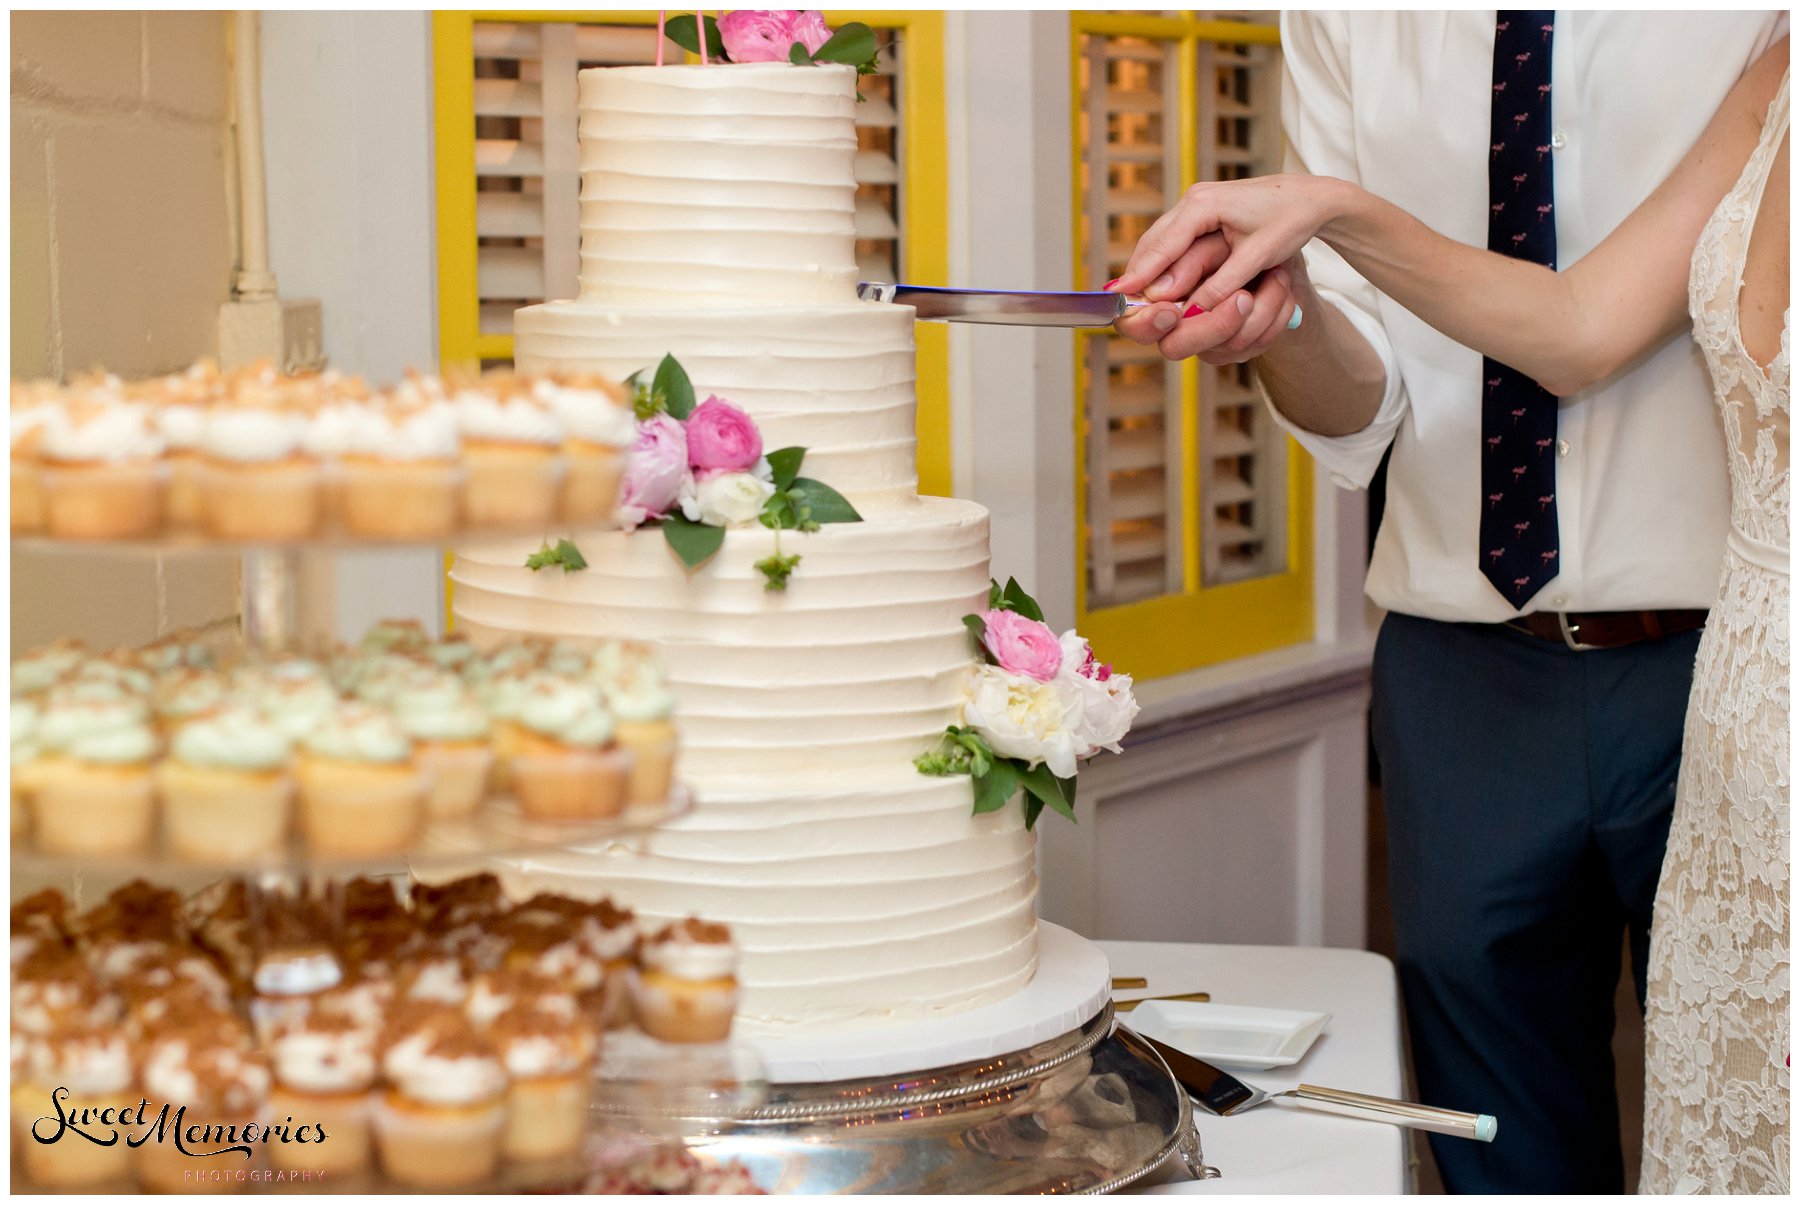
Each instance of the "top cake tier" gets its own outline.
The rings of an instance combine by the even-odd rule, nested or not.
[[[580,72],[581,299],[601,304],[725,306],[835,303],[854,300],[857,274],[854,252],[855,71],[845,65],[752,64],[596,68]]]

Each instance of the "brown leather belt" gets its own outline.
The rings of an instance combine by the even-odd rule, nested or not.
[[[1703,627],[1709,614],[1705,609],[1599,612],[1574,613],[1546,612],[1531,613],[1507,622],[1508,626],[1547,641],[1564,644],[1573,650],[1610,649],[1673,636]]]

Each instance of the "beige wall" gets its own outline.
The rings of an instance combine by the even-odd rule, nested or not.
[[[11,120],[12,376],[65,378],[98,366],[129,378],[175,370],[216,351],[218,306],[229,298],[234,243],[228,213],[228,14],[56,11],[11,15],[12,97]],[[154,638],[160,610],[165,624],[202,623],[235,611],[237,566],[231,558],[171,560],[158,586],[157,567],[148,560],[20,555],[12,559],[13,644],[27,647],[60,635],[78,635],[102,645]]]

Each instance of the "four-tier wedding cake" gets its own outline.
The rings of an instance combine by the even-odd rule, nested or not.
[[[857,301],[854,244],[855,72],[847,66],[736,65],[592,69],[580,73],[581,298],[518,311],[515,359],[523,371],[589,371],[621,380],[675,356],[701,396],[723,397],[753,418],[768,448],[806,447],[805,473],[843,494],[863,520],[779,533],[781,552],[802,557],[785,590],[771,591],[757,564],[776,550],[777,533],[755,523],[729,528],[717,555],[690,571],[654,531],[576,533],[588,569],[534,573],[524,565],[536,542],[500,541],[459,548],[453,578],[456,622],[479,639],[518,634],[646,640],[656,646],[678,699],[682,774],[699,803],[637,852],[620,849],[535,858],[512,868],[523,886],[613,896],[654,917],[702,914],[731,923],[744,952],[741,1016],[751,1029],[872,1025],[963,1010],[1004,998],[1029,982],[1037,963],[1035,844],[1016,807],[974,816],[968,777],[924,777],[912,762],[956,722],[974,664],[964,617],[988,605],[988,513],[973,502],[917,496],[912,309]]]

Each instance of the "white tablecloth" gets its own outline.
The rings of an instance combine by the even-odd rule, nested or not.
[[[1403,1095],[1403,1065],[1396,977],[1391,962],[1377,954],[1339,949],[1100,941],[1115,977],[1142,976],[1150,980],[1148,992],[1120,991],[1119,997],[1207,990],[1217,1003],[1327,1012],[1332,1018],[1307,1055],[1291,1068],[1238,1074],[1256,1086],[1278,1091],[1304,1082],[1398,1098]],[[1204,1183],[1178,1178],[1145,1190],[1154,1193],[1399,1193],[1409,1190],[1407,1134],[1396,1127],[1302,1110],[1275,1101],[1234,1118],[1197,1117],[1207,1163],[1221,1170],[1222,1178]]]

